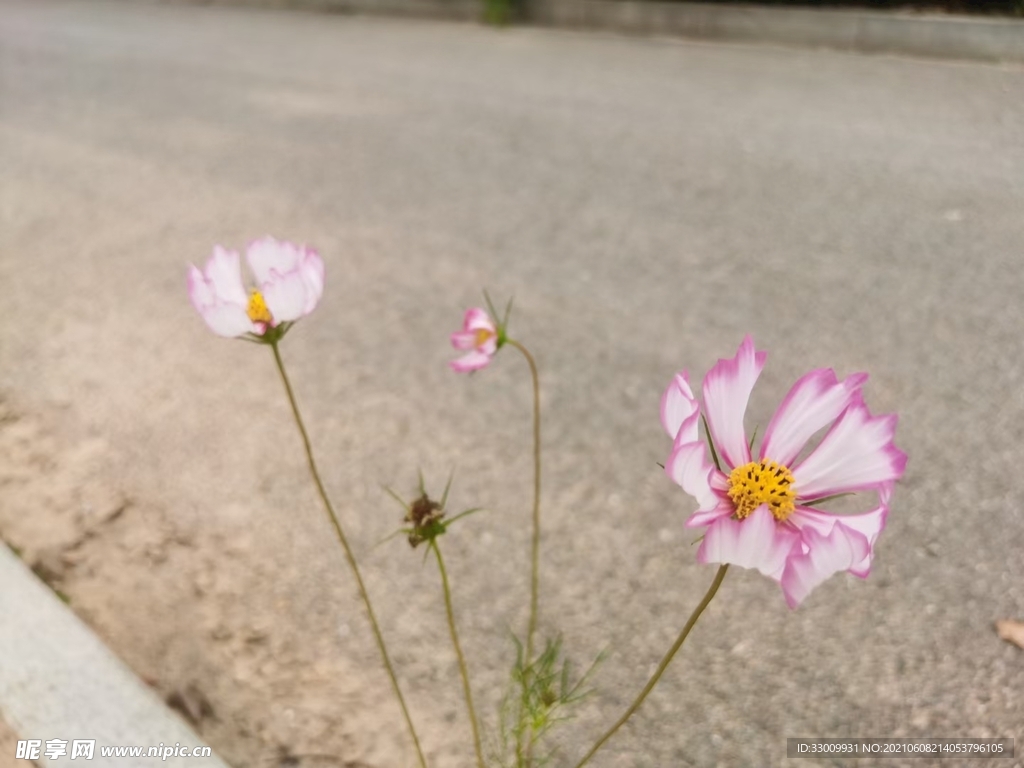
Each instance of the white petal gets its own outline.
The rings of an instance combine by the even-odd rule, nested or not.
[[[737,520],[730,517],[722,517],[708,527],[697,556],[699,563],[729,563],[745,568],[756,569],[766,576],[778,580],[781,576],[785,567],[787,558],[799,540],[799,534],[795,531],[778,525],[766,505],[762,505],[744,520]]]
[[[205,276],[211,288],[219,301],[246,306],[248,299],[242,280],[239,254],[234,251],[229,251],[217,245],[206,266]]]
[[[323,294],[325,278],[325,268],[323,260],[316,251],[305,248],[300,269],[306,286],[307,303],[302,314],[309,314],[315,308]]]
[[[247,260],[258,285],[262,285],[269,282],[273,279],[272,274],[283,275],[298,269],[300,261],[300,251],[294,244],[284,241],[278,241],[272,237],[268,236],[250,243],[246,253]]]
[[[866,406],[859,402],[850,406],[836,422],[819,445],[809,457],[793,469],[794,487],[801,500],[850,491],[875,489],[884,484],[897,480],[903,473],[906,463],[906,455],[892,444],[897,420],[895,415],[872,417]]]
[[[201,315],[212,331],[218,335],[226,337],[236,337],[248,332],[255,332],[254,325],[244,309],[235,304],[219,303],[202,310]]]
[[[660,414],[663,427],[677,445],[698,441],[699,406],[689,383],[686,370],[675,375],[662,396]],[[685,424],[686,430],[681,429]]]
[[[780,582],[790,608],[796,608],[815,587],[837,572],[846,571],[869,555],[871,546],[862,534],[847,527],[840,522],[835,524],[826,537],[813,528],[805,528],[801,533],[803,548],[807,551],[790,556]]]
[[[705,413],[712,436],[720,457],[731,469],[751,461],[743,423],[745,412],[751,391],[765,363],[766,352],[756,352],[752,338],[747,335],[734,358],[720,360],[705,376],[703,387]]]
[[[810,438],[816,433],[836,420],[849,405],[860,398],[860,390],[867,378],[867,374],[853,374],[841,383],[837,381],[834,371],[830,369],[817,369],[807,374],[796,382],[768,424],[761,447],[760,456],[787,466],[791,465]]]
[[[666,474],[696,500],[701,511],[709,511],[718,505],[719,497],[710,487],[710,477],[715,468],[705,457],[705,445],[698,441],[679,446],[674,449],[665,465]]]
[[[241,292],[241,302],[225,301],[218,292],[214,282],[192,264],[187,273],[188,292],[191,303],[214,333],[226,337],[235,337],[255,329],[245,310],[245,294]],[[239,292],[231,290],[232,262],[231,254],[219,248],[220,253],[215,252],[207,266],[207,273],[216,278],[221,289],[237,298]],[[234,267],[238,267],[238,256],[234,253]]]
[[[190,265],[187,275],[187,285],[189,298],[194,308],[200,313],[206,308],[212,305],[216,302],[216,297],[212,288],[203,274],[195,265]]]
[[[307,285],[301,273],[297,270],[280,276],[272,271],[270,281],[262,284],[260,288],[266,303],[275,323],[279,323],[296,320],[304,315],[307,302]]]

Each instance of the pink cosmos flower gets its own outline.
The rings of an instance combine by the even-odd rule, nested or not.
[[[237,337],[249,334],[257,337],[272,336],[267,334],[268,329],[280,329],[282,334],[288,324],[312,312],[322,295],[324,284],[324,262],[315,250],[288,242],[278,241],[268,236],[251,243],[246,252],[246,258],[257,286],[247,293],[243,283],[239,253],[216,246],[203,271],[191,264],[187,277],[188,291],[191,302],[213,332],[223,337]]]
[[[448,363],[455,372],[470,372],[481,369],[488,365],[498,348],[498,329],[496,324],[483,308],[470,308],[465,314],[462,330],[451,334],[451,343],[457,350],[469,350],[465,355]]]
[[[768,424],[755,460],[742,423],[750,394],[765,363],[767,353],[756,351],[752,339],[747,335],[734,358],[720,361],[706,374],[703,384],[703,412],[722,470],[708,460],[698,427],[702,412],[684,371],[676,375],[661,400],[661,421],[675,444],[665,467],[667,475],[698,501],[698,508],[686,525],[706,528],[697,556],[701,563],[729,563],[756,570],[780,583],[788,604],[794,609],[815,587],[836,572],[847,571],[863,578],[870,572],[874,543],[886,523],[893,486],[904,472],[907,456],[893,445],[897,416],[872,416],[862,399],[861,389],[868,376],[857,373],[840,382],[832,369],[815,369],[796,382]],[[878,499],[875,508],[862,514],[840,515],[813,508],[820,499],[857,491],[876,492]],[[809,439],[828,426],[824,439],[804,458],[800,458]]]

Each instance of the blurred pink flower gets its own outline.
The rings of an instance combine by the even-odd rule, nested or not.
[[[749,396],[766,360],[766,353],[756,351],[752,339],[747,335],[734,358],[720,361],[706,374],[703,384],[703,411],[721,470],[708,460],[698,429],[702,412],[684,371],[675,377],[661,399],[661,421],[674,442],[665,473],[696,500],[699,506],[686,525],[706,528],[697,556],[701,563],[729,563],[756,570],[780,583],[789,606],[796,607],[815,587],[836,572],[846,571],[865,578],[870,571],[874,544],[887,519],[893,486],[902,475],[908,458],[893,443],[896,415],[872,416],[863,402],[861,389],[868,376],[857,373],[840,382],[832,369],[815,369],[796,382],[767,425],[757,459],[753,459],[743,423]],[[877,492],[877,507],[862,514],[837,515],[811,507],[823,499],[857,491]],[[823,439],[803,460],[797,461],[809,439],[825,427],[829,428]]]
[[[322,295],[324,284],[324,262],[315,250],[288,242],[278,241],[268,236],[250,243],[245,254],[256,285],[248,294],[243,284],[239,253],[216,246],[203,271],[191,264],[187,276],[188,291],[191,302],[213,332],[226,338],[247,335],[279,339],[289,324],[313,311]],[[278,329],[280,334],[267,334],[268,329]]]
[[[457,350],[469,350],[466,354],[448,363],[455,372],[469,372],[478,370],[488,365],[498,348],[498,329],[496,324],[483,308],[470,308],[465,314],[462,330],[451,334],[451,343]]]

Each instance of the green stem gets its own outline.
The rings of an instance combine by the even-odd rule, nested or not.
[[[368,615],[380,654],[398,700],[416,749],[421,768],[427,768],[427,764],[418,738],[387,651],[383,637],[372,607],[370,599],[351,548],[337,515],[331,503],[321,480],[313,454],[309,438],[302,418],[276,342],[271,344],[276,364],[281,376],[291,408],[303,442],[310,471],[314,482],[356,581],[360,595]]]
[[[728,564],[722,564],[719,569],[708,591],[689,618],[675,642],[663,659],[654,673],[644,688],[623,715],[594,745],[578,764],[574,768],[582,768],[637,710],[656,685],[676,654],[682,646],[691,630],[716,594],[728,570]]]
[[[534,498],[532,519],[533,523],[531,558],[531,593],[524,673],[524,699],[528,694],[529,682],[525,677],[529,672],[533,661],[534,641],[538,618],[539,584],[539,554],[541,537],[540,524],[541,468],[541,418],[539,377],[535,360],[529,351],[521,343],[508,338],[507,343],[519,350],[525,358],[529,366],[532,378],[534,407],[533,432],[534,442]],[[533,742],[533,732],[531,727],[528,734],[527,753],[527,766],[532,756]],[[517,742],[517,762],[522,763],[521,745]]]
[[[472,730],[478,768],[485,767],[477,719],[473,702],[468,670],[459,640],[455,622],[449,583],[445,566],[438,544],[435,539],[430,545],[435,552],[441,576],[448,622],[451,637],[458,661],[469,718]]]

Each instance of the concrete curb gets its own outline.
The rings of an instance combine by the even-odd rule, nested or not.
[[[187,5],[195,2],[220,6],[249,7],[283,10],[300,10],[333,13],[413,17],[457,21],[480,21],[483,17],[483,0],[183,0]]]
[[[220,758],[102,757],[100,746],[205,746],[201,739],[146,686],[7,548],[0,542],[0,666],[0,709],[11,728],[23,739],[60,740],[67,741],[68,754],[53,760],[42,757],[40,765],[75,766],[83,762],[70,760],[72,740],[96,740],[95,757],[86,764],[98,768],[139,768],[199,766],[206,768],[228,768]]]
[[[703,39],[774,43],[855,51],[897,53],[929,57],[1024,62],[1024,20],[935,16],[804,8],[780,8],[639,0],[529,0],[529,21],[547,26],[604,30],[649,35],[664,35]]]
[[[548,27],[599,30],[633,34],[713,40],[766,43],[866,52],[879,52],[941,58],[1024,63],[1024,20],[788,7],[768,7],[647,0],[523,0],[525,23]],[[208,0],[216,4],[378,15],[394,15],[466,21],[482,20],[484,0]]]

